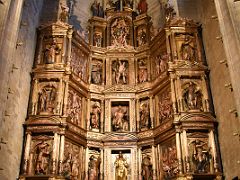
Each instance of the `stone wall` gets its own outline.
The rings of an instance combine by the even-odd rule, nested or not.
[[[1,89],[0,93],[1,99],[0,110],[1,108],[0,125],[0,138],[5,143],[0,144],[1,148],[0,151],[1,155],[0,160],[0,179],[3,180],[17,179],[19,172],[23,142],[23,124],[26,118],[28,102],[30,90],[31,70],[33,64],[36,40],[36,27],[38,27],[38,20],[42,5],[42,0],[26,0],[23,4],[23,0],[12,0],[9,13],[7,18],[8,20],[5,26],[5,30],[3,34],[3,41],[0,55],[1,63],[0,75],[1,77],[0,85]]]

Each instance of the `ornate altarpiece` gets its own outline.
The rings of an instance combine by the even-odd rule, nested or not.
[[[129,180],[142,179],[146,180],[157,179],[222,179],[216,131],[217,122],[213,115],[207,75],[208,71],[204,58],[204,54],[199,31],[200,26],[191,20],[172,16],[167,20],[165,28],[160,30],[156,36],[152,37],[151,30],[152,26],[151,19],[145,12],[137,16],[133,13],[133,9],[124,1],[126,6],[119,9],[112,7],[106,9],[106,18],[94,16],[89,20],[89,45],[80,36],[67,22],[66,17],[58,21],[40,26],[33,75],[28,115],[25,125],[26,131],[22,167],[20,179],[106,179],[118,180],[117,171],[117,161],[122,158],[127,165],[124,176]]]

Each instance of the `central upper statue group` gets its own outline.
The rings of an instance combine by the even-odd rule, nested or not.
[[[116,12],[117,11],[121,11],[123,6],[124,7],[133,8],[134,4],[133,5],[133,0],[108,0],[107,4],[107,8],[114,8]],[[104,18],[104,10],[102,5],[96,0],[94,0],[93,4],[91,6],[92,15],[95,16]],[[141,14],[147,13],[148,7],[147,1],[145,0],[140,0],[137,6],[138,13]]]

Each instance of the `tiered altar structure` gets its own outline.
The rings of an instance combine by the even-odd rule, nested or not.
[[[28,116],[25,124],[26,132],[21,175],[19,179],[93,179],[118,180],[185,179],[222,179],[216,131],[217,122],[212,112],[211,98],[208,83],[208,69],[205,62],[201,38],[199,33],[200,25],[190,20],[175,16],[171,10],[167,11],[165,28],[160,30],[157,35],[153,37],[151,18],[147,13],[144,0],[139,2],[140,14],[133,13],[132,5],[124,1],[120,6],[113,5],[106,9],[104,17],[97,12],[89,21],[89,43],[86,43],[68,22],[66,9],[59,10],[59,21],[39,26],[38,44],[36,50],[36,56],[32,74],[32,90],[30,97]]]

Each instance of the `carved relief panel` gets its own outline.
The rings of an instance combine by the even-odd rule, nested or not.
[[[147,58],[143,58],[145,59],[139,59],[137,62],[137,79],[138,81],[136,82],[140,83],[147,82],[148,80],[148,69]]]
[[[124,17],[118,17],[114,19],[113,19],[110,25],[110,47],[117,48],[125,48],[130,46],[131,44],[132,34],[131,29],[132,23],[128,18]]]
[[[137,33],[137,47],[142,46],[148,43],[147,28],[147,26],[146,25],[142,25],[138,27],[137,30],[136,35]]]
[[[139,112],[140,122],[139,120],[140,125],[139,125],[141,130],[146,130],[151,128],[151,124],[150,111],[150,102],[149,98],[145,99],[140,99],[140,103]]]
[[[160,145],[161,149],[160,161],[159,161],[161,169],[161,178],[164,179],[170,179],[174,177],[178,174],[179,170],[178,169],[177,150],[176,148],[175,139],[172,139]]]
[[[84,166],[84,158],[85,154],[83,154],[83,147],[76,145],[68,141],[66,141],[65,144],[64,154],[64,158],[62,164],[62,168],[61,175],[63,175],[66,179],[70,179],[77,180],[83,178]]]
[[[103,61],[98,59],[93,58],[92,60],[91,67],[92,65],[91,70],[91,83],[95,84],[100,85],[104,84],[103,74],[103,70],[104,66],[103,65]]]
[[[30,155],[29,173],[30,174],[40,175],[44,175],[51,174],[52,166],[52,161],[53,143],[53,136],[49,136],[41,135],[39,136],[33,136],[32,139],[30,151]]]
[[[129,102],[127,101],[120,101],[118,102],[112,102],[111,105],[111,123],[112,131],[116,132],[120,132],[129,131],[130,129],[130,124],[129,107]]]
[[[75,124],[79,126],[81,126],[82,122],[82,98],[74,89],[70,89],[68,93],[68,98],[67,109],[67,113],[66,113],[70,121]]]
[[[103,32],[102,28],[95,27],[94,29],[93,36],[93,46],[98,47],[103,47],[104,39],[103,40],[104,36],[104,30]]]
[[[156,78],[168,70],[168,57],[167,53],[164,52],[160,54],[155,56],[154,58],[153,56],[152,68],[153,66],[153,77]]]
[[[93,100],[91,102],[90,120],[90,129],[99,131],[100,127],[101,127],[100,122],[101,124],[101,116],[102,118],[101,114],[102,112],[101,105],[101,101]]]
[[[32,115],[40,115],[61,114],[62,104],[62,98],[61,93],[62,95],[63,87],[62,80],[53,79],[50,81],[45,80],[47,79],[35,79],[33,89],[32,101],[32,105],[31,109]]]
[[[77,45],[73,44],[72,48],[71,57],[72,55],[70,66],[71,64],[71,69],[74,74],[82,79],[83,81],[88,82],[88,58],[87,54],[84,53]]]
[[[173,110],[171,97],[171,93],[170,89],[167,89],[157,95],[156,102],[157,100],[156,104],[157,108],[156,107],[157,113],[156,111],[158,123],[160,124],[173,117]]]
[[[112,61],[112,84],[128,84],[129,80],[129,65],[128,60],[117,59]]]

